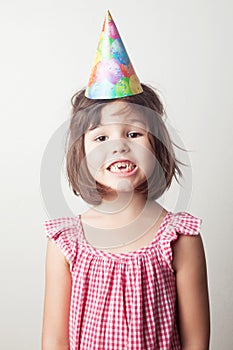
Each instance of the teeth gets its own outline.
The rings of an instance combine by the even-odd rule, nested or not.
[[[109,167],[110,171],[116,172],[125,171],[132,171],[135,167],[135,165],[133,163],[120,162],[113,164],[110,168]]]

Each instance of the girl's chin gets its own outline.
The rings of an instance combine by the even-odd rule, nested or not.
[[[108,200],[113,200],[117,198],[122,194],[127,194],[131,196],[134,191],[134,188],[132,184],[129,180],[125,179],[122,179],[120,180],[113,184],[113,183],[108,185],[107,183],[100,183],[103,185],[107,187],[108,187],[107,194],[105,195],[105,199]]]
[[[134,189],[131,182],[130,181],[126,179],[123,179],[118,182],[116,191],[119,193],[119,192],[123,192],[127,193],[128,192],[132,192]]]
[[[133,183],[130,179],[122,178],[120,179],[117,180],[119,181],[106,182],[106,183],[98,181],[98,179],[96,179],[96,181],[107,187],[109,195],[114,194],[118,196],[121,193],[131,193],[146,180],[142,179],[140,180],[142,181],[135,183]]]
[[[120,193],[126,193],[134,191],[134,188],[131,182],[132,181],[130,181],[126,179],[120,179],[120,180],[114,183],[109,184],[109,186],[106,184],[102,184],[104,185],[108,187],[109,187],[109,194],[114,193],[117,195]]]

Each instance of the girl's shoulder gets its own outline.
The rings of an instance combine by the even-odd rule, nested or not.
[[[188,212],[184,211],[182,211],[175,213],[171,212],[167,212],[170,213],[169,227],[173,229],[172,232],[176,236],[178,235],[176,234],[191,235],[198,235],[200,232],[201,225],[202,223],[202,219],[195,216],[194,216]]]
[[[44,226],[46,237],[48,238],[61,249],[67,260],[70,265],[70,269],[72,269],[77,252],[78,247],[78,243],[82,241],[82,236],[81,232],[82,228],[80,219],[80,215],[70,217],[62,217],[50,219],[44,221]]]
[[[46,233],[48,237],[52,238],[55,236],[65,235],[65,233],[69,233],[69,235],[72,231],[74,233],[79,229],[80,223],[80,215],[75,215],[77,216],[67,217],[60,217],[56,218],[48,219],[44,221],[44,226]]]
[[[171,270],[173,270],[172,264],[173,260],[173,244],[178,240],[180,236],[197,236],[201,234],[201,229],[202,219],[199,218],[185,211],[174,213],[169,211],[165,218],[164,227],[159,238],[158,246],[162,253]]]

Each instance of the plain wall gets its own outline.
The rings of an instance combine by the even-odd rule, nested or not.
[[[44,193],[41,184],[42,161],[47,153],[50,141],[56,139],[56,131],[62,130],[70,115],[70,98],[79,89],[86,85],[94,57],[106,9],[110,10],[141,81],[155,86],[160,92],[171,124],[177,135],[189,152],[192,173],[187,173],[188,200],[176,201],[176,195],[168,193],[165,202],[168,210],[185,210],[203,219],[202,232],[207,258],[211,307],[211,350],[233,350],[233,269],[232,248],[233,244],[232,185],[232,114],[233,58],[232,39],[233,23],[232,19],[233,2],[228,0],[128,1],[66,1],[62,0],[18,1],[14,0],[0,3],[0,32],[1,54],[0,58],[1,158],[1,252],[0,347],[6,350],[21,349],[25,350],[40,349],[44,288],[44,270],[46,241],[42,222],[52,216],[59,216],[63,204],[75,214],[85,209],[85,205],[69,191],[62,167],[57,180],[60,184],[64,195],[65,204],[57,202],[55,197],[53,210],[49,209],[45,198],[50,198],[54,193]],[[62,154],[62,147],[59,147],[54,153]]]

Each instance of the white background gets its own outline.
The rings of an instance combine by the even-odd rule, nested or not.
[[[0,4],[0,57],[1,177],[1,250],[0,347],[5,350],[21,349],[25,350],[40,349],[44,285],[44,266],[46,241],[42,222],[50,217],[40,187],[41,162],[47,145],[54,133],[70,116],[70,97],[79,89],[86,85],[93,60],[106,10],[110,9],[135,68],[141,81],[154,85],[160,91],[170,121],[189,152],[193,175],[193,189],[186,210],[203,219],[202,232],[208,264],[212,327],[211,350],[229,350],[233,348],[233,270],[232,248],[233,244],[232,185],[232,93],[233,79],[232,58],[233,4],[230,0],[221,0],[106,1],[51,0],[29,1],[8,1]],[[71,194],[62,172],[61,181],[68,204],[77,213],[83,209],[82,203]],[[54,203],[55,213],[60,203]]]

